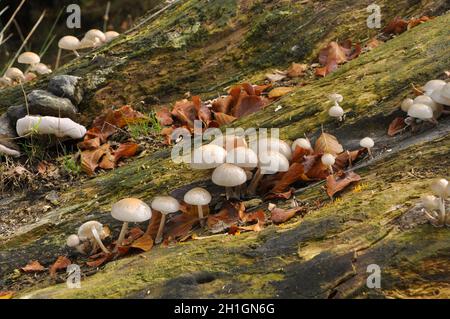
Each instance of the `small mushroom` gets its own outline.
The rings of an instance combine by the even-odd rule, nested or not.
[[[98,245],[104,253],[110,254],[108,249],[104,245],[101,237],[104,237],[104,232],[103,225],[96,221],[90,221],[81,225],[78,231],[78,236],[81,241],[88,240],[93,244],[93,253]]]
[[[239,186],[247,182],[247,176],[245,170],[238,166],[226,163],[219,166],[214,170],[211,178],[213,183],[217,185],[225,187],[226,193],[226,198],[234,197],[234,192],[233,188]]]
[[[247,147],[247,143],[244,137],[238,136],[231,134],[227,135],[220,136],[214,139],[210,144],[211,145],[216,145],[221,147],[228,151],[238,147]]]
[[[422,88],[425,93],[425,95],[431,96],[432,92],[443,87],[446,83],[445,81],[441,80],[430,80]]]
[[[450,106],[450,83],[448,83],[446,84],[440,88],[435,90],[431,93],[431,98],[437,103],[442,104],[448,106]]]
[[[300,138],[296,140],[295,140],[292,145],[292,151],[296,151],[294,150],[298,147],[297,146],[307,150],[313,150],[313,149],[309,140],[310,139],[304,138]]]
[[[409,108],[408,112],[408,116],[422,120],[432,120],[433,118],[433,111],[428,105],[422,104],[414,104]]]
[[[11,85],[12,84],[12,80],[9,78],[5,76],[1,77],[0,78],[0,88],[7,87]]]
[[[170,196],[159,196],[155,197],[151,204],[152,209],[160,212],[162,216],[161,217],[160,225],[155,239],[155,243],[158,244],[162,242],[163,237],[163,233],[166,220],[166,215],[179,211],[180,207],[179,202],[174,198]]]
[[[191,167],[194,169],[210,169],[215,168],[224,163],[226,158],[226,150],[220,146],[212,144],[207,144],[200,147],[194,150],[191,162]]]
[[[272,175],[279,172],[284,172],[288,171],[289,167],[289,162],[287,158],[283,154],[273,151],[269,151],[264,153],[260,153],[259,157],[259,161],[258,168],[249,186],[248,191],[249,194],[254,195],[263,175]]]
[[[331,101],[337,105],[343,101],[343,96],[341,94],[333,93],[334,94],[330,94],[329,97],[330,101]]]
[[[340,123],[343,119],[344,113],[345,113],[343,109],[338,105],[334,105],[334,106],[330,108],[328,113],[330,117],[337,118]]]
[[[143,222],[149,220],[152,216],[152,212],[150,208],[147,204],[140,200],[135,198],[126,198],[119,201],[112,206],[111,214],[114,219],[124,222],[123,223],[117,242],[117,247],[122,245],[126,234],[128,230],[128,224],[131,222],[138,223]]]
[[[290,145],[284,141],[280,139],[276,138],[261,138],[258,142],[258,153],[261,157],[261,154],[266,154],[270,151],[279,153],[283,155],[286,159],[290,160],[292,157],[292,150]]]
[[[39,74],[43,75],[52,73],[52,70],[46,65],[42,63],[38,63],[34,65],[33,65],[30,70],[32,71],[36,71]]]
[[[244,147],[237,147],[227,152],[226,159],[226,163],[233,164],[240,167],[248,169],[251,169],[257,167],[258,163],[258,157],[256,153],[251,149]]]
[[[184,196],[184,202],[185,202],[190,205],[197,206],[198,214],[202,228],[204,225],[203,206],[208,205],[211,201],[212,198],[210,193],[205,189],[204,188],[196,187],[187,192]]]
[[[105,37],[105,42],[107,43],[118,37],[120,34],[118,32],[114,31],[108,31],[104,33]]]
[[[428,195],[422,198],[422,204],[426,210],[427,209],[429,211],[433,211],[439,209],[440,207],[440,200],[436,197],[432,195]]]
[[[88,39],[84,37],[85,38],[82,38],[78,47],[78,49],[82,50],[85,49],[99,47],[97,46],[101,45],[101,41],[97,38],[94,40]]]
[[[410,108],[414,103],[414,100],[410,98],[407,98],[403,100],[401,104],[401,110],[407,113]]]
[[[331,155],[333,154],[325,153],[327,154],[323,154],[323,155],[321,158],[322,163],[329,169],[331,175],[332,174],[334,173],[332,166],[335,164],[335,156]]]
[[[374,140],[369,137],[364,137],[360,142],[360,146],[367,149],[369,155],[371,159],[373,159],[373,155],[371,151],[371,149],[374,145]],[[334,164],[333,162],[332,166]]]
[[[103,43],[106,42],[106,38],[105,34],[101,31],[97,29],[92,29],[87,32],[86,33],[84,37],[87,39],[94,41],[97,39]]]
[[[18,60],[18,62],[22,64],[26,64],[32,67],[37,64],[40,63],[40,57],[36,53],[28,51],[29,52],[25,52],[19,55]]]
[[[17,133],[21,138],[29,134],[34,133],[42,135],[50,134],[60,138],[65,137],[69,137],[73,139],[79,139],[83,137],[86,133],[86,128],[68,118],[62,118],[47,116],[42,117],[40,116],[31,116],[27,115],[17,121],[16,125],[16,129]]]
[[[73,36],[64,36],[59,40],[58,45],[59,48],[56,61],[55,68],[56,70],[59,66],[59,64],[62,50],[67,50],[71,51],[75,54],[76,58],[80,56],[77,51],[79,47],[80,43],[79,39]]]
[[[440,213],[438,218],[435,218],[435,222],[436,221],[438,225],[443,225],[445,224],[447,219],[446,216],[445,201],[446,199],[449,195],[449,184],[447,180],[442,178],[441,179],[437,179],[433,181],[431,185],[431,189],[434,194],[434,195],[438,196],[439,208]]]
[[[9,68],[8,68],[5,73],[5,77],[10,79],[13,81],[18,82],[20,83],[25,81],[25,77],[23,73],[20,69],[13,67]]]
[[[82,254],[86,254],[87,251],[86,250],[88,247],[87,242],[82,243],[80,239],[77,234],[73,234],[69,236],[68,237],[66,241],[66,245],[71,248],[75,249],[77,251]]]

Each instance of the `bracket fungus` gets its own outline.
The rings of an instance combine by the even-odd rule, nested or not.
[[[219,186],[225,187],[226,194],[226,198],[229,199],[236,196],[234,188],[243,184],[247,182],[247,175],[244,169],[238,166],[229,163],[225,163],[216,168],[213,172],[211,178],[213,183]]]
[[[152,212],[150,208],[147,204],[140,200],[135,198],[127,198],[119,201],[112,206],[111,215],[114,219],[121,221],[123,223],[117,242],[117,246],[121,246],[123,242],[128,229],[128,224],[131,222],[138,223],[143,222],[149,220],[152,216]]]
[[[40,135],[44,135],[48,134],[53,135],[59,138],[68,137],[74,139],[81,139],[86,133],[86,128],[68,118],[62,118],[46,116],[42,117],[38,116],[31,116],[27,115],[17,121],[16,126],[16,130],[18,135],[22,137],[35,133]]]
[[[78,231],[78,236],[81,241],[85,241],[86,240],[90,241],[93,247],[92,251],[96,251],[97,245],[100,247],[103,252],[109,254],[109,250],[105,247],[102,241],[106,236],[104,230],[103,226],[100,222],[94,221],[90,221],[81,225]]]
[[[152,209],[161,213],[161,219],[158,231],[155,239],[155,243],[158,244],[162,242],[163,237],[163,233],[167,215],[179,211],[180,207],[179,202],[174,198],[170,196],[158,196],[153,199],[151,205]]]
[[[197,206],[198,214],[202,228],[204,225],[204,221],[203,206],[208,206],[211,201],[212,198],[210,193],[205,189],[204,188],[196,187],[187,192],[184,196],[184,202],[185,202],[190,205]]]
[[[360,146],[367,149],[369,155],[371,159],[373,159],[373,155],[371,151],[371,149],[374,145],[375,144],[373,140],[369,137],[364,137],[360,142]]]
[[[450,227],[450,214],[447,213],[446,208],[446,199],[450,197],[450,186],[449,182],[445,179],[441,178],[433,181],[430,187],[435,196],[430,195],[426,196],[422,199],[422,206],[424,207],[426,216],[432,224],[437,227],[441,227],[446,225]]]
[[[263,175],[271,175],[280,172],[284,172],[288,171],[289,167],[289,162],[287,158],[283,154],[273,151],[269,151],[262,153],[260,153],[259,158],[258,168],[254,175],[252,180],[248,188],[248,192],[250,195],[254,195]]]

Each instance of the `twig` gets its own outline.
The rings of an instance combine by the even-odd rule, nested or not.
[[[111,4],[109,0],[107,3],[107,4],[104,16],[103,17],[104,22],[103,27],[103,32],[106,32],[107,30],[107,25],[109,20],[109,16],[110,6]]]
[[[16,15],[19,11],[25,2],[27,0],[22,0],[21,2],[16,9],[8,21],[0,32],[0,34],[4,34],[4,33],[7,29],[9,26],[13,21]]]
[[[24,41],[24,36],[20,27],[16,20],[16,19],[13,20],[14,26],[15,26],[19,36],[22,42]],[[26,50],[29,51],[28,46],[25,46]]]

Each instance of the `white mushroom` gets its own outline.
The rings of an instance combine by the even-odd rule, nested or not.
[[[162,242],[163,237],[163,233],[166,220],[166,215],[177,212],[180,208],[179,203],[176,199],[170,196],[159,196],[155,197],[151,204],[152,209],[158,211],[162,214],[161,219],[160,225],[155,239],[155,243],[158,244]]]
[[[152,213],[150,208],[147,204],[140,200],[135,198],[127,198],[119,201],[112,206],[111,214],[114,219],[124,222],[117,241],[117,247],[123,244],[128,228],[128,224],[131,222],[138,223],[143,222],[148,220],[152,217]]]
[[[251,149],[244,147],[241,146],[233,149],[227,152],[226,159],[226,163],[233,164],[240,167],[249,169],[254,168],[258,165],[258,157],[256,153]]]
[[[73,234],[67,237],[66,243],[68,247],[74,248],[80,244],[80,239],[77,234]]]
[[[373,155],[372,154],[371,149],[374,145],[374,140],[369,137],[364,137],[360,142],[360,146],[367,149],[369,154],[370,158],[373,159]],[[333,162],[332,166],[334,164]]]
[[[191,167],[194,169],[211,169],[217,167],[225,162],[226,158],[226,153],[227,153],[225,149],[217,145],[212,144],[208,144],[200,147],[194,150],[193,155],[191,161]]]
[[[422,88],[426,95],[430,96],[436,89],[439,89],[446,84],[446,82],[442,80],[430,80]]]
[[[292,151],[296,151],[294,150],[298,147],[297,146],[307,150],[313,150],[313,149],[309,140],[310,139],[304,138],[300,138],[296,140],[295,140],[292,145]]]
[[[81,139],[86,133],[86,128],[81,125],[76,123],[68,118],[62,118],[46,116],[42,117],[38,116],[30,116],[28,115],[23,118],[19,119],[16,124],[16,128],[17,134],[21,137],[28,135],[33,133],[43,135],[50,134],[60,138],[64,137],[68,137],[74,139]]]
[[[40,56],[33,52],[25,52],[21,54],[20,54],[18,58],[18,62],[22,64],[27,64],[31,66],[35,65],[39,63],[40,63]]]
[[[21,155],[19,151],[12,149],[4,145],[0,144],[0,155],[15,157],[19,157]]]
[[[433,215],[427,214],[427,216],[434,224],[438,226],[442,226],[446,224],[448,219],[446,216],[445,201],[449,194],[449,184],[446,179],[440,178],[442,179],[437,179],[433,181],[431,185],[431,189],[435,195],[439,197],[439,198],[434,199],[434,196],[431,196],[424,198],[423,203],[424,207]],[[440,213],[439,216],[433,211],[439,209]]]
[[[330,108],[328,113],[330,117],[336,118],[340,121],[342,121],[345,112],[344,112],[343,108],[338,105],[334,105],[334,106]]]
[[[216,138],[209,144],[212,145],[216,145],[221,147],[228,151],[229,151],[237,147],[247,147],[247,143],[244,137],[238,136],[231,134],[227,135],[223,135]]]
[[[260,157],[262,153],[263,154],[266,154],[270,151],[279,153],[283,155],[286,159],[290,160],[292,157],[292,150],[290,145],[284,141],[277,138],[260,138],[257,145],[258,147],[257,153]]]
[[[73,36],[64,36],[59,40],[58,45],[59,48],[56,61],[55,68],[56,69],[58,68],[61,55],[61,50],[67,50],[71,51],[75,54],[76,58],[80,56],[77,51],[79,47],[80,43],[79,39]]]
[[[408,112],[408,116],[422,120],[429,120],[433,118],[433,111],[428,105],[422,104],[414,104],[409,108]]]
[[[228,199],[234,195],[233,187],[239,186],[243,184],[247,181],[247,177],[246,172],[242,168],[232,164],[225,163],[219,166],[214,170],[211,178],[213,183],[217,185],[225,187],[226,193],[226,198]]]
[[[86,33],[84,37],[87,39],[94,41],[97,39],[104,43],[105,41],[106,43],[106,38],[105,34],[101,31],[97,29],[91,29]]]
[[[37,63],[37,64],[32,66],[30,70],[32,71],[36,71],[39,74],[43,75],[52,73],[52,70],[46,65],[42,63]]]
[[[17,82],[23,82],[25,81],[25,77],[23,73],[20,69],[13,67],[9,68],[8,68],[5,73],[5,77]]]
[[[414,100],[410,98],[407,98],[402,101],[401,106],[402,111],[406,112],[407,113],[412,105],[414,104]]]
[[[96,221],[90,221],[81,225],[78,231],[78,236],[81,241],[88,240],[92,243],[94,247],[93,251],[95,251],[96,245],[97,245],[101,248],[103,252],[109,254],[109,250],[105,247],[102,241],[102,237],[104,237],[104,232],[103,225],[100,223]]]
[[[187,192],[184,196],[184,202],[185,202],[190,205],[197,206],[198,214],[200,221],[201,225],[204,226],[203,206],[208,205],[211,201],[212,198],[210,193],[205,189],[204,188],[196,187]]]
[[[332,154],[326,153],[327,154],[323,154],[323,155],[321,158],[322,163],[328,168],[331,174],[335,173],[333,171],[332,165],[333,166],[335,163],[335,158]]]
[[[342,102],[343,100],[343,96],[339,94],[335,93],[331,94],[329,96],[330,101],[331,101],[337,105],[337,104]]]
[[[286,157],[282,154],[274,151],[269,151],[260,153],[259,157],[259,161],[258,168],[248,188],[248,192],[252,195],[256,193],[256,190],[264,174],[265,175],[270,175],[274,174],[278,172],[284,172],[288,171],[289,167],[289,162]]]
[[[438,119],[441,115],[443,110],[443,106],[442,105],[435,102],[430,96],[424,95],[419,95],[421,96],[417,96],[414,100],[414,104],[423,104],[428,106],[432,109],[433,113],[433,117],[434,119]]]
[[[114,31],[109,31],[105,32],[105,42],[109,42],[111,41],[120,35],[118,32]]]
[[[431,98],[437,103],[442,104],[448,106],[450,106],[450,83],[447,83],[439,89],[434,90],[431,94]]]

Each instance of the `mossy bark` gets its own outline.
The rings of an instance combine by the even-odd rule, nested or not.
[[[396,113],[400,100],[410,93],[411,83],[421,84],[449,69],[450,53],[448,49],[450,15],[447,14],[410,30],[339,68],[335,73],[297,89],[276,103],[284,108],[275,113],[275,105],[232,124],[241,127],[279,127],[284,138],[294,139],[303,135],[316,136],[322,124],[348,148],[356,148],[360,138],[370,134],[377,139],[377,160],[363,165],[356,171],[364,178],[359,187],[346,192],[334,203],[328,200],[320,184],[303,190],[298,197],[307,202],[321,202],[326,204],[281,226],[269,226],[261,232],[190,241],[165,248],[156,247],[148,253],[111,262],[96,274],[83,279],[81,289],[68,289],[47,278],[20,291],[20,296],[51,298],[156,297],[303,297],[316,298],[339,297],[450,297],[450,270],[448,264],[450,238],[448,229],[436,229],[427,224],[417,207],[420,196],[428,192],[430,181],[437,176],[448,177],[449,155],[449,120],[445,117],[437,127],[426,129],[414,135],[407,133],[395,138],[386,137],[387,126]],[[64,66],[60,73],[70,72],[84,77],[89,93],[82,107],[84,120],[88,121],[103,107],[128,103],[147,107],[176,100],[187,90],[207,97],[215,95],[231,83],[243,80],[260,80],[269,68],[286,67],[289,61],[311,61],[319,48],[330,40],[350,36],[355,42],[375,34],[365,27],[365,4],[342,1],[331,1],[323,6],[295,4],[283,1],[219,1],[192,1],[176,4],[161,15],[107,47]],[[1,283],[9,288],[22,281],[13,271],[34,258],[48,265],[60,254],[65,254],[64,241],[83,222],[94,218],[111,225],[116,233],[121,226],[109,217],[112,202],[129,195],[149,201],[157,194],[170,193],[179,198],[192,185],[207,185],[217,196],[219,191],[210,185],[207,174],[170,161],[170,151],[165,149],[133,161],[114,171],[102,174],[60,194],[60,204],[36,222],[21,229],[0,244]],[[421,15],[424,8],[404,2],[380,1],[385,19],[399,15]],[[334,92],[344,95],[343,108],[349,111],[346,121],[339,125],[327,117],[327,95]],[[382,271],[382,289],[369,289],[366,285],[368,264],[378,264]],[[9,89],[0,99],[3,108],[20,99],[20,91]],[[432,12],[443,11],[445,2],[431,1],[423,5]],[[290,49],[299,43],[302,48],[299,53]],[[45,86],[45,78],[34,86]]]

